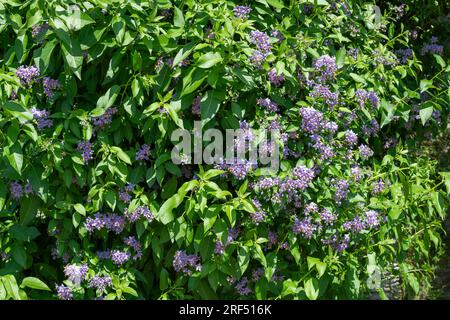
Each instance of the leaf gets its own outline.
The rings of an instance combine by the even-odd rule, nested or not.
[[[37,228],[33,226],[31,227],[27,227],[17,224],[16,224],[9,228],[9,231],[14,238],[18,240],[24,241],[28,241],[28,242],[34,239],[40,235],[40,233],[37,229]]]
[[[249,264],[250,258],[249,252],[249,248],[247,246],[243,246],[238,248],[238,264],[240,275],[242,276],[245,272]]]
[[[284,7],[283,3],[278,0],[266,0],[268,4],[269,4],[274,7],[278,9],[283,9]]]
[[[174,24],[176,27],[180,27],[180,28],[184,27],[185,23],[185,22],[182,11],[179,8],[175,7],[174,8]]]
[[[431,117],[434,110],[433,107],[428,107],[423,109],[422,108],[419,112],[419,114],[422,124],[423,125],[427,124],[426,123]]]
[[[14,259],[14,261],[24,268],[26,267],[27,261],[27,254],[22,244],[18,242],[16,242],[13,247],[11,253],[12,251],[12,256]]]
[[[360,76],[354,73],[350,73],[349,75],[357,82],[364,83],[366,83],[366,80]]]
[[[197,61],[197,65],[199,68],[206,69],[210,68],[223,60],[222,56],[218,53],[215,53],[209,52],[199,57],[199,59]]]
[[[69,43],[63,42],[62,45],[63,57],[67,64],[70,68],[73,73],[81,80],[81,69],[83,61],[83,57],[81,48],[79,43],[76,38],[69,39]]]
[[[9,154],[7,154],[7,158],[11,166],[20,174],[23,166],[23,157],[22,150],[20,145],[17,141],[9,150]]]
[[[130,158],[120,147],[114,146],[110,149],[116,154],[119,159],[126,163],[130,165],[132,164]]]
[[[52,291],[51,290],[44,282],[37,278],[33,277],[27,277],[22,280],[21,287],[27,287],[32,289],[48,291]]]
[[[115,85],[108,89],[108,90],[105,94],[98,99],[97,104],[95,109],[91,111],[90,116],[93,117],[98,117],[104,114],[105,111],[114,104],[120,90],[120,87],[117,85]]]
[[[3,104],[3,108],[9,113],[15,117],[20,119],[25,120],[31,121],[33,119],[33,115],[24,107],[19,103],[12,101],[8,101]]]
[[[434,88],[432,79],[431,80],[424,79],[420,81],[420,91],[421,93],[428,90],[428,89],[433,88]]]
[[[319,294],[319,287],[318,280],[314,278],[310,278],[304,283],[304,287],[306,295],[310,300],[315,300],[318,298]]]
[[[79,213],[84,216],[86,215],[86,211],[83,205],[79,203],[78,203],[74,205],[74,209]]]
[[[219,109],[221,103],[220,96],[217,92],[209,90],[202,99],[200,105],[201,113],[202,125],[204,125],[209,121],[212,119]]]
[[[173,62],[173,66],[178,66],[178,64],[182,61],[187,58],[192,51],[195,45],[194,41],[186,45],[181,49],[180,50],[174,58]]]

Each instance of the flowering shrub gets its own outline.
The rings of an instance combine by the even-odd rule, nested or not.
[[[409,6],[383,7],[379,16],[371,3],[335,1],[300,1],[262,0],[241,3],[215,0],[181,1],[162,0],[107,2],[93,0],[81,2],[29,1],[24,4],[12,0],[0,3],[0,149],[0,299],[50,298],[67,299],[358,299],[377,294],[382,298],[412,298],[426,293],[442,250],[441,227],[448,204],[450,173],[428,157],[417,155],[422,142],[447,130],[449,110],[448,28],[438,35],[427,24],[415,28],[400,21]],[[171,133],[178,128],[192,129],[196,120],[205,128],[244,129],[246,141],[254,138],[248,128],[280,130],[280,168],[276,173],[252,162],[213,165],[173,164]]]

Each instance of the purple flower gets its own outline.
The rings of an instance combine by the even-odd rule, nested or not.
[[[88,287],[93,288],[95,288],[100,291],[103,291],[108,287],[112,285],[112,280],[110,276],[105,276],[103,277],[95,275],[89,281]]]
[[[360,181],[361,178],[363,174],[362,175],[361,168],[359,166],[355,165],[353,167],[352,165],[351,172],[352,176],[354,177],[355,181]]]
[[[133,260],[137,260],[141,258],[142,256],[142,252],[141,245],[136,239],[134,236],[130,236],[125,238],[124,239],[124,243],[129,246],[135,251],[135,255],[133,256]]]
[[[347,130],[345,133],[345,142],[350,146],[356,145],[358,141],[358,136],[351,130]]]
[[[89,160],[93,159],[92,155],[93,155],[92,145],[93,144],[88,141],[82,141],[78,143],[77,150],[81,152],[84,161],[86,164]]]
[[[225,245],[222,244],[220,240],[217,240],[215,246],[214,253],[216,254],[223,255],[225,251]]]
[[[264,53],[267,53],[271,51],[272,47],[270,43],[270,38],[265,32],[257,31],[259,30],[254,30],[250,32],[250,43],[255,44],[260,51]]]
[[[334,197],[337,203],[339,204],[341,203],[343,199],[345,199],[348,193],[349,184],[348,181],[344,180],[339,180],[333,184],[333,187],[336,189]]]
[[[11,197],[16,200],[19,200],[23,195],[23,189],[21,183],[20,185],[17,181],[13,181],[15,182],[10,183],[10,189]]]
[[[242,19],[246,19],[248,18],[250,13],[252,10],[251,8],[247,6],[238,5],[233,9],[235,17]]]
[[[40,72],[39,69],[35,66],[21,66],[17,69],[16,74],[19,78],[22,85],[27,86],[31,85],[34,82],[38,80],[36,79],[40,76]]]
[[[101,260],[106,260],[111,258],[111,254],[110,250],[105,250],[107,251],[97,251],[96,254],[100,261]]]
[[[112,262],[118,266],[122,266],[125,263],[130,259],[130,254],[127,252],[125,252],[117,250],[112,250],[110,255]]]
[[[192,108],[191,111],[193,115],[195,115],[200,116],[201,114],[201,107],[200,109],[201,104],[202,96],[197,96],[194,100],[192,104]]]
[[[377,212],[373,210],[369,210],[365,212],[365,225],[370,228],[375,227],[376,227],[379,225],[380,221],[379,217],[378,212]]]
[[[394,52],[398,57],[400,61],[402,64],[406,64],[408,60],[412,58],[413,54],[413,52],[411,48],[407,48],[405,49],[399,49],[394,51]]]
[[[257,100],[257,104],[262,107],[265,107],[267,111],[272,112],[277,112],[278,110],[278,105],[274,102],[272,101],[268,98],[262,99],[264,98],[261,98]]]
[[[60,286],[56,286],[57,295],[60,300],[71,300],[73,299],[73,295],[72,292],[70,288],[64,285],[58,285]]]
[[[129,222],[133,223],[137,221],[138,219],[142,217],[148,220],[148,222],[152,222],[154,218],[154,216],[151,212],[149,208],[146,206],[139,206],[134,210],[135,211],[129,212],[128,208],[126,209],[125,210],[124,215]]]
[[[90,217],[87,218],[84,224],[87,231],[90,233],[94,232],[96,230],[100,230],[105,229],[113,232],[117,234],[121,233],[125,227],[125,217],[114,214],[105,214],[95,213],[94,218]]]
[[[332,108],[338,104],[339,95],[336,93],[331,92],[328,86],[320,84],[316,84],[313,88],[314,89],[310,92],[309,96],[313,98],[321,98],[327,104]]]
[[[278,30],[274,30],[271,32],[271,36],[276,37],[278,40],[278,42],[281,42],[284,38],[283,34],[279,31]]]
[[[327,224],[333,225],[332,224],[337,220],[337,216],[327,209],[323,209],[319,214],[320,217],[322,221],[323,221]]]
[[[313,62],[313,68],[315,69],[316,73],[320,74],[321,79],[324,83],[326,81],[334,78],[337,70],[336,60],[335,57],[331,57],[327,55],[325,55],[318,58]]]
[[[320,130],[322,126],[323,114],[319,111],[315,110],[314,108],[308,107],[304,107],[300,109],[300,114],[302,118],[302,130],[307,132],[310,133],[314,133]]]
[[[50,99],[53,98],[54,94],[54,92],[53,91],[60,88],[61,86],[58,80],[52,79],[48,77],[44,77],[43,80],[43,86],[45,95]]]
[[[188,275],[192,275],[192,270],[199,271],[201,271],[201,266],[199,257],[195,254],[189,255],[187,255],[185,251],[178,250],[175,254],[173,260],[173,266],[176,272],[180,272],[180,271]]]
[[[296,179],[302,180],[304,183],[308,184],[314,179],[315,175],[314,171],[313,170],[301,165],[292,170],[293,177]]]
[[[267,57],[270,54],[268,53],[264,53],[258,50],[254,50],[250,58],[251,63],[259,67]]]
[[[244,277],[236,284],[235,288],[239,295],[244,296],[249,295],[252,291],[248,286],[249,281],[248,281],[247,277]]]
[[[342,226],[343,226],[344,230],[349,231],[349,230],[355,233],[358,233],[365,229],[365,224],[363,220],[362,220],[360,216],[356,216],[353,220],[345,222]]]
[[[382,179],[378,179],[380,180],[374,182],[372,185],[372,194],[376,195],[381,193],[384,189],[385,188],[385,184]]]
[[[255,206],[257,210],[253,213],[251,213],[251,218],[252,222],[256,225],[259,225],[264,220],[266,216],[266,212],[262,209],[260,202],[256,199],[255,198],[251,200],[254,206]]]
[[[111,107],[106,110],[104,114],[98,117],[94,117],[93,116],[92,121],[95,127],[96,127],[99,129],[103,129],[112,122],[112,116],[118,111],[117,108],[113,107]]]
[[[372,157],[374,153],[373,152],[369,147],[363,144],[359,146],[359,151],[362,158],[366,160],[367,159],[370,157]]]
[[[294,224],[292,230],[294,234],[300,234],[307,239],[311,239],[313,236],[316,229],[316,226],[313,225],[309,219],[299,220],[296,216],[295,219]]]
[[[66,277],[73,283],[79,285],[81,281],[83,281],[86,277],[87,273],[89,269],[86,263],[80,266],[73,264],[71,265],[69,264],[65,266],[64,271]]]
[[[284,81],[284,77],[282,74],[278,74],[275,69],[276,68],[273,68],[269,71],[268,76],[270,83],[274,85],[275,86],[280,86]]]
[[[377,108],[379,103],[379,99],[377,95],[374,91],[367,91],[362,89],[358,89],[355,93],[356,96],[358,100],[359,105],[361,108],[365,107],[366,101],[370,100],[370,103],[373,108]]]
[[[48,23],[46,22],[40,25],[34,25],[32,28],[32,37],[35,38],[36,38],[44,34],[50,27]]]
[[[47,110],[40,110],[33,107],[29,110],[32,114],[34,119],[37,121],[38,125],[38,129],[41,130],[47,127],[49,128],[53,126],[53,121],[50,119],[48,119],[49,113]]]
[[[310,202],[305,206],[304,211],[305,216],[311,215],[309,214],[312,213],[318,212],[319,209],[317,204],[313,202]]]
[[[141,146],[141,147],[136,154],[136,160],[141,161],[145,160],[149,160],[150,152],[150,146],[146,144],[145,144]]]

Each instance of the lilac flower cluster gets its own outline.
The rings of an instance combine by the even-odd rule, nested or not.
[[[239,233],[238,229],[234,228],[229,228],[228,231],[227,241],[223,245],[222,242],[218,239],[216,242],[214,253],[217,254],[223,255],[227,246],[236,239],[239,234]]]
[[[17,69],[16,74],[19,78],[21,84],[25,86],[28,86],[34,83],[39,78],[40,74],[40,73],[39,69],[35,66],[21,66]]]
[[[118,266],[122,266],[124,264],[129,260],[131,255],[127,252],[118,250],[112,250],[110,254],[110,259],[111,257],[112,262]]]
[[[95,288],[100,291],[103,291],[108,287],[112,285],[112,280],[110,276],[105,276],[103,277],[96,275],[89,279],[88,287],[93,288]]]
[[[77,150],[81,152],[84,162],[86,163],[90,160],[93,159],[93,151],[92,147],[93,145],[91,142],[87,141],[80,141],[77,146]]]
[[[379,103],[379,99],[377,95],[374,91],[367,91],[363,89],[358,89],[355,94],[358,100],[359,105],[361,108],[365,107],[366,101],[370,100],[371,105],[373,108],[377,108]]]
[[[372,184],[372,194],[377,195],[384,191],[385,185],[384,180],[380,179],[376,181]]]
[[[337,220],[337,216],[333,213],[327,209],[324,209],[319,212],[320,220],[327,224],[331,225]]]
[[[195,254],[189,255],[184,251],[178,250],[175,254],[173,260],[173,266],[176,272],[180,272],[180,271],[186,274],[187,275],[192,275],[193,270],[197,271],[201,271],[201,269],[200,258]]]
[[[247,6],[238,5],[233,9],[235,17],[242,19],[244,19],[243,20],[248,18],[250,13],[252,10],[253,9]]]
[[[312,146],[315,149],[319,152],[319,159],[322,161],[329,159],[334,157],[336,153],[335,152],[332,147],[329,146],[324,143],[321,138],[318,134],[314,134],[310,137],[313,143]]]
[[[141,258],[142,256],[142,252],[141,245],[136,239],[134,236],[130,236],[125,238],[124,239],[124,243],[129,246],[135,251],[135,255],[133,256],[133,260],[137,260]]]
[[[61,86],[58,80],[52,79],[49,77],[44,77],[42,82],[44,90],[45,95],[50,99],[54,97],[54,90],[61,88]]]
[[[262,209],[262,207],[260,203],[257,199],[253,198],[252,201],[253,205],[256,207],[256,211],[253,213],[251,213],[251,218],[252,222],[256,225],[259,225],[264,220],[266,216],[266,212]]]
[[[150,146],[147,144],[145,144],[141,146],[141,147],[136,154],[136,155],[135,159],[139,161],[148,160],[149,160],[150,152]]]
[[[252,291],[248,286],[249,281],[247,277],[242,277],[240,281],[236,284],[235,288],[239,295],[244,296],[249,295]]]
[[[272,112],[277,112],[278,110],[278,105],[274,102],[268,98],[262,99],[264,98],[261,98],[257,100],[257,104],[262,107],[265,107],[267,111]]]
[[[360,181],[363,175],[360,167],[356,165],[355,165],[351,167],[351,173],[356,182]]]
[[[372,228],[378,227],[380,224],[381,220],[378,212],[374,210],[367,210],[365,213],[363,219],[362,217],[358,215],[352,220],[346,222],[342,225],[344,230],[348,231],[352,231],[354,233],[359,233],[365,230]]]
[[[223,162],[215,165],[216,170],[217,169],[224,170],[231,174],[239,180],[243,180],[252,169],[256,167],[256,163],[253,162],[248,160],[244,160],[234,159],[234,162],[230,164],[230,163]]]
[[[426,44],[421,50],[421,55],[432,54],[436,54],[440,55],[443,54],[443,50],[444,48],[443,46],[438,44],[437,42],[438,38],[433,36],[430,41],[430,43]]]
[[[336,62],[336,58],[335,57],[331,57],[328,55],[324,55],[314,60],[313,64],[313,68],[314,68],[316,73],[320,74],[320,77],[323,82],[334,78],[338,69]]]
[[[258,50],[254,50],[250,58],[251,63],[257,66],[260,66],[265,59],[267,58],[268,54],[269,53],[264,53]]]
[[[57,295],[60,300],[72,300],[73,298],[72,290],[68,287],[64,285],[58,285],[60,286],[56,286]]]
[[[346,198],[349,190],[349,185],[348,181],[340,179],[342,180],[340,180],[333,182],[333,188],[335,189],[335,193],[334,197],[335,201],[339,204]]]
[[[125,217],[114,214],[107,214],[95,213],[94,218],[88,217],[85,222],[84,225],[87,231],[90,233],[94,232],[96,230],[100,230],[105,229],[113,232],[117,234],[121,233],[125,227]]]
[[[369,124],[369,125],[364,124],[362,128],[362,132],[365,133],[363,134],[369,137],[371,136],[375,136],[378,132],[380,128],[379,129],[379,125],[375,119],[372,119]]]
[[[302,130],[305,131],[309,133],[314,133],[320,131],[322,126],[323,114],[319,111],[313,108],[309,107],[304,107],[300,109],[300,114],[302,118]]]
[[[331,92],[331,91],[327,85],[318,84],[314,85],[313,90],[308,95],[312,98],[319,98],[323,99],[324,102],[332,108],[336,106],[338,104],[339,100],[339,95],[340,94]]]
[[[404,49],[399,49],[394,51],[400,61],[400,63],[405,64],[406,64],[408,60],[412,58],[413,54],[413,52],[411,48],[408,48]]]
[[[322,239],[322,243],[325,245],[331,245],[336,251],[341,252],[347,249],[350,243],[350,235],[345,233],[341,240],[335,235],[332,236],[331,239]]]
[[[53,126],[53,122],[50,118],[49,120],[48,118],[50,114],[47,110],[43,109],[43,111],[33,107],[30,110],[35,120],[37,121],[38,125],[38,129],[41,130],[45,128],[49,128]]]
[[[358,136],[351,130],[346,130],[345,135],[345,143],[350,146],[356,145],[358,141]]]
[[[12,181],[14,182],[11,182],[9,187],[12,199],[17,200],[19,200],[23,195],[25,190],[24,189],[21,184],[16,181]]]
[[[192,107],[191,111],[193,115],[195,115],[200,116],[201,114],[201,107],[200,109],[201,104],[202,96],[198,96],[193,100]]]
[[[131,197],[130,193],[133,193],[134,189],[134,184],[129,183],[125,186],[124,191],[122,188],[119,192],[119,197],[123,202],[128,203],[131,201]]]
[[[98,117],[94,117],[93,116],[92,121],[95,127],[96,127],[99,129],[103,129],[112,122],[112,118],[114,114],[118,111],[116,107],[111,107],[106,110],[104,114]]]
[[[85,280],[87,273],[89,269],[86,263],[80,266],[78,266],[74,264],[69,264],[65,266],[64,271],[65,276],[73,283],[79,285],[81,281]]]
[[[365,160],[373,156],[373,151],[366,145],[363,144],[359,146],[359,152],[362,158]]]
[[[250,43],[255,44],[259,51],[263,52],[267,52],[271,51],[272,47],[270,43],[270,38],[265,32],[257,31],[259,30],[254,30],[250,32]]]
[[[272,37],[276,37],[278,40],[278,42],[281,42],[284,38],[283,34],[279,31],[277,30],[272,30],[271,35]]]
[[[316,232],[317,227],[313,224],[312,223],[310,219],[306,219],[300,220],[296,217],[295,216],[294,226],[293,224],[292,230],[294,234],[299,234],[303,236],[303,237],[307,239],[311,239],[313,237],[315,230]]]
[[[50,27],[48,23],[46,22],[40,25],[34,25],[32,28],[32,36],[33,38],[37,38],[44,34]]]
[[[146,219],[147,219],[148,222],[152,222],[154,218],[154,216],[151,212],[148,206],[138,206],[135,210],[131,212],[130,212],[127,207],[124,212],[125,217],[130,223],[134,223],[135,222],[142,217]]]
[[[284,81],[284,77],[282,74],[278,74],[275,69],[276,68],[273,68],[269,71],[268,76],[269,82],[275,86],[280,86]]]

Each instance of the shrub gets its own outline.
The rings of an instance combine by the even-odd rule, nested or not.
[[[448,45],[424,32],[418,35],[397,20],[399,9],[382,11],[379,22],[371,4],[267,0],[253,1],[250,7],[230,1],[128,1],[107,3],[95,0],[81,2],[33,1],[22,3],[11,0],[0,5],[1,70],[0,77],[0,143],[2,150],[0,161],[0,298],[119,299],[246,299],[358,299],[377,294],[382,298],[411,298],[425,294],[442,251],[441,229],[450,190],[450,172],[437,170],[437,161],[417,154],[421,142],[444,131],[449,120]],[[204,165],[171,162],[172,134],[177,128],[193,129],[196,120],[206,129],[281,129],[280,171],[274,173],[252,164]]]

